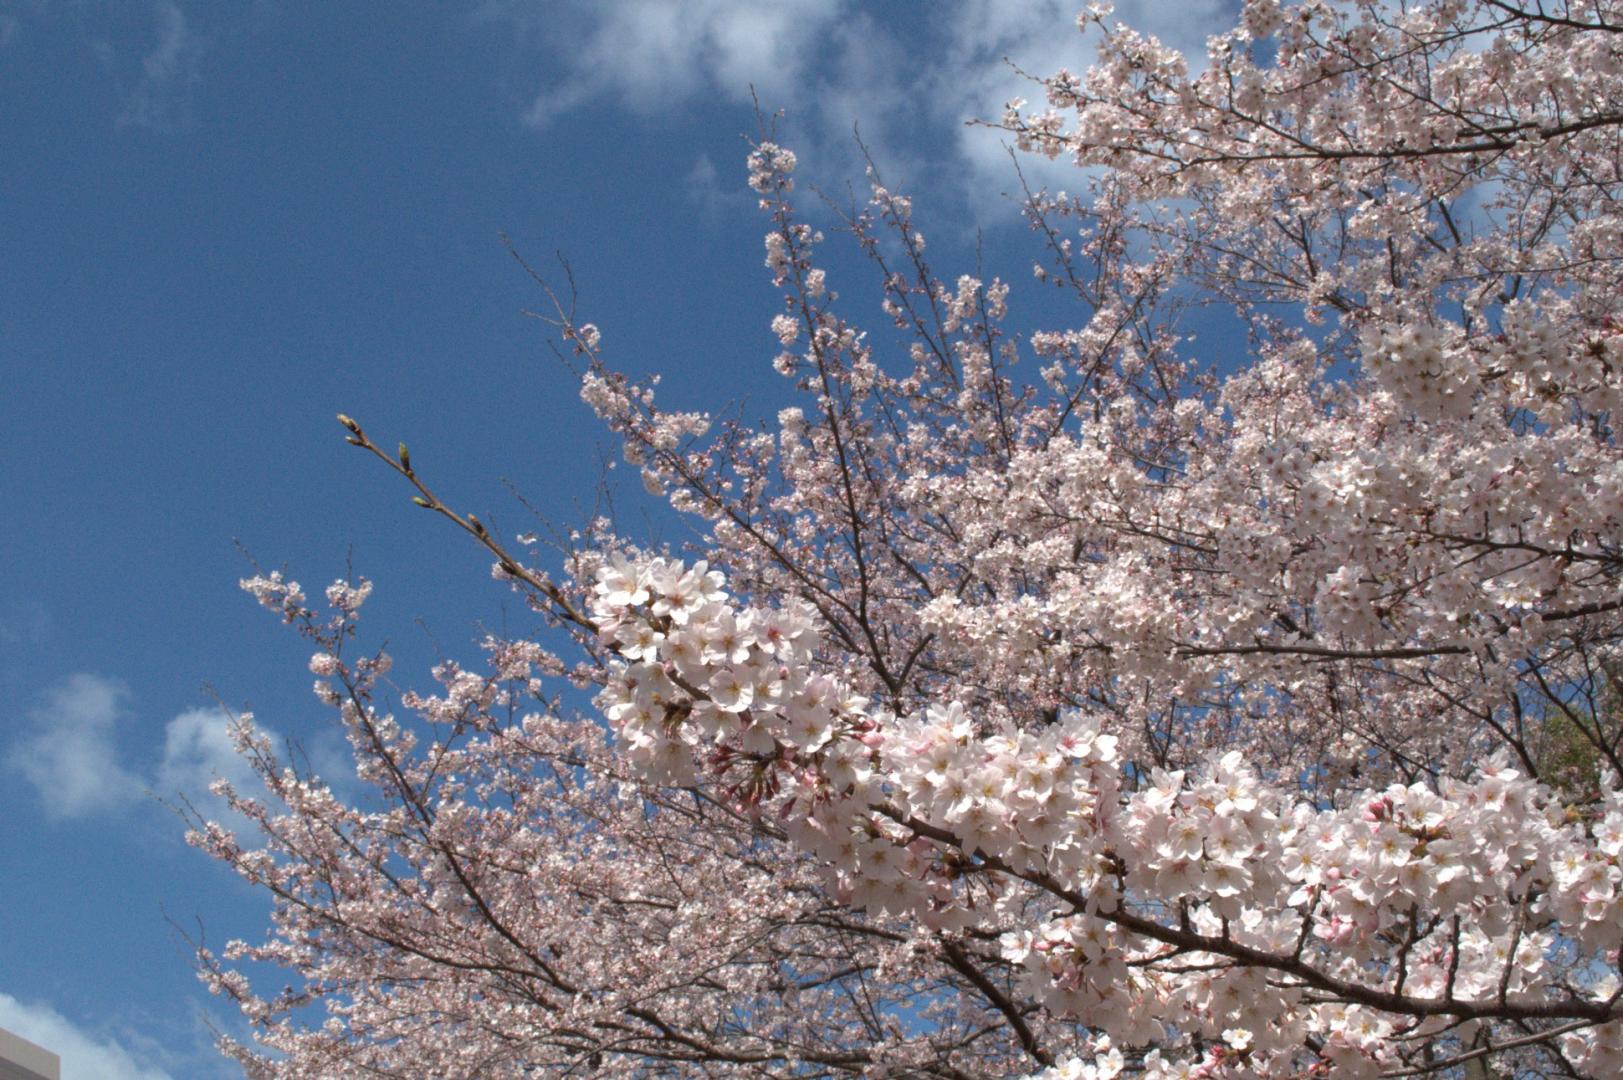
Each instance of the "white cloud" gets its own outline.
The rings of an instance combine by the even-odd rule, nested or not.
[[[1008,213],[1004,194],[1018,188],[1001,131],[964,122],[1000,119],[1005,103],[1015,97],[1038,98],[1042,90],[1009,65],[1036,76],[1088,67],[1096,44],[1075,25],[1080,0],[954,0],[914,11],[865,9],[847,0],[603,0],[562,4],[504,0],[495,9],[526,36],[541,40],[556,62],[527,117],[542,128],[565,112],[606,103],[643,114],[678,107],[701,97],[747,105],[752,86],[765,108],[788,110],[785,136],[817,177],[845,179],[861,173],[853,128],[883,165],[887,183],[916,191],[924,184],[943,184],[983,216]],[[1115,18],[1184,50],[1197,65],[1203,61],[1205,39],[1233,20],[1233,0],[1121,0]],[[1025,156],[1021,165],[1033,187],[1080,186],[1075,168]],[[939,168],[940,140],[959,158],[955,167]]]
[[[129,692],[120,682],[91,674],[75,674],[45,696],[44,704],[28,713],[25,720],[32,733],[13,745],[6,764],[23,774],[38,792],[48,817],[58,820],[81,818],[113,809],[141,796],[143,783],[118,762],[114,730],[125,713],[122,704]]]
[[[216,778],[227,780],[238,794],[251,797],[264,795],[263,785],[247,760],[236,752],[231,733],[236,718],[223,707],[190,709],[177,715],[166,725],[164,749],[154,788],[162,796],[182,795],[204,815],[234,829],[242,829],[248,822],[227,809],[223,801],[209,793],[209,787]],[[260,729],[261,733],[275,738],[274,733]]]
[[[86,1030],[46,1004],[25,1002],[0,992],[0,1026],[60,1056],[62,1080],[173,1080],[172,1074],[151,1063],[144,1054],[126,1047],[114,1035]]]
[[[1064,0],[1041,0],[1015,5],[988,0],[962,0],[951,23],[950,42],[929,76],[933,98],[941,115],[989,121],[999,120],[1008,101],[1017,98],[1040,100],[1042,91],[1028,76],[1044,77],[1065,69],[1080,71],[1091,60],[1094,44],[1076,27],[1074,6]],[[1009,134],[987,126],[961,124],[956,133],[956,149],[965,165],[965,189],[977,203],[988,206],[1019,187],[1005,147],[1013,142]],[[1073,166],[1025,155],[1020,166],[1033,188],[1077,186],[1077,175]]]
[[[1040,101],[1043,89],[1028,76],[1045,77],[1064,69],[1080,74],[1092,64],[1097,46],[1096,31],[1085,34],[1076,25],[1076,0],[1035,0],[1017,5],[994,0],[959,0],[951,26],[951,43],[932,73],[932,95],[944,115],[991,120],[1000,118],[1007,102],[1017,97]],[[1226,0],[1182,0],[1176,4],[1146,0],[1120,0],[1111,19],[1158,38],[1185,53],[1196,70],[1204,65],[1206,39],[1233,24],[1236,5]],[[1006,147],[1013,139],[1001,130],[980,125],[960,127],[957,148],[967,167],[966,190],[1001,199],[1001,192],[1018,190]],[[1080,188],[1080,172],[1071,164],[1022,154],[1019,165],[1032,188]]]
[[[752,0],[612,0],[608,2],[579,2],[563,5],[507,4],[500,13],[527,31],[537,31],[560,62],[563,76],[536,97],[527,118],[542,127],[561,113],[607,97],[636,112],[654,112],[702,93],[716,94],[735,102],[748,102],[752,86],[767,102],[788,98],[811,81],[807,70],[818,51],[817,45],[842,17],[845,1],[783,0],[768,5]]]
[[[183,126],[190,120],[193,87],[199,79],[203,40],[191,26],[184,11],[171,0],[156,5],[155,42],[143,57],[139,77],[117,120],[118,125],[166,129]]]
[[[8,767],[20,773],[36,789],[47,817],[61,822],[115,812],[146,798],[148,788],[164,798],[185,797],[202,813],[237,827],[246,824],[208,791],[216,777],[229,781],[241,795],[262,796],[265,790],[248,762],[236,753],[231,734],[233,715],[223,707],[189,709],[176,715],[165,726],[162,757],[152,778],[133,771],[119,760],[117,730],[129,720],[124,704],[130,694],[122,682],[94,674],[79,672],[48,692],[40,705],[24,717],[28,733],[12,745],[4,760]],[[341,758],[328,754],[322,765],[341,764]],[[259,732],[276,742],[276,733],[260,727]]]
[[[852,0],[570,0],[564,3],[540,3],[535,0],[498,0],[485,10],[510,24],[521,39],[539,43],[553,62],[525,118],[542,129],[564,114],[580,109],[609,107],[651,115],[706,101],[787,114],[781,133],[816,174],[841,178],[861,169],[852,129],[858,125],[870,145],[890,144],[893,130],[919,109],[909,90],[909,69],[898,42]],[[720,164],[723,191],[745,190],[741,148],[738,160]]]

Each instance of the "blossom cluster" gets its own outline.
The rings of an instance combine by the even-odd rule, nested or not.
[[[1070,710],[1039,731],[998,728],[953,702],[898,716],[846,691],[836,677],[813,673],[820,641],[805,610],[739,608],[707,564],[618,556],[601,562],[592,586],[594,620],[620,660],[597,701],[648,778],[661,783],[713,783],[749,812],[780,821],[789,836],[823,861],[839,895],[870,912],[904,916],[943,931],[990,930],[1008,915],[1011,892],[1044,894],[1051,915],[1003,937],[1004,957],[1023,968],[1026,989],[1054,1015],[1074,1017],[1125,1045],[1152,1043],[1165,1026],[1220,1043],[1225,1030],[1246,1031],[1244,1047],[1223,1043],[1263,1076],[1295,1068],[1306,1038],[1348,1075],[1375,1075],[1394,1036],[1416,1030],[1412,1012],[1537,1008],[1572,992],[1552,979],[1554,941],[1604,965],[1622,939],[1623,797],[1614,790],[1590,821],[1574,820],[1549,790],[1497,759],[1468,780],[1400,785],[1358,793],[1339,806],[1316,806],[1289,777],[1264,777],[1235,750],[1184,770],[1125,776],[1115,736],[1101,732],[1099,718]],[[1614,1053],[1616,1035],[1602,1035],[1577,1060]],[[1329,987],[1353,1000],[1332,1006],[1314,998]],[[1610,1009],[1608,983],[1591,988]]]

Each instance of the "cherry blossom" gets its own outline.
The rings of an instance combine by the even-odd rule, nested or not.
[[[1076,162],[1078,194],[1032,192],[1027,218],[1043,252],[1035,285],[1075,297],[1074,325],[1022,329],[1018,293],[1001,276],[935,274],[908,200],[878,178],[842,227],[874,265],[885,325],[850,322],[819,251],[828,240],[793,204],[795,155],[767,140],[749,155],[748,180],[769,223],[765,265],[784,302],[761,326],[792,400],[761,430],[661,407],[654,388],[611,369],[599,330],[558,306],[556,326],[581,367],[581,392],[653,493],[701,526],[693,551],[655,550],[593,522],[550,569],[438,498],[409,462],[342,417],[351,440],[408,481],[418,504],[468,533],[549,626],[547,635],[485,644],[485,671],[439,666],[437,691],[383,703],[384,655],[356,655],[364,582],[327,589],[328,615],[279,573],[243,585],[311,641],[318,699],[336,712],[373,799],[352,806],[238,725],[269,798],[227,795],[261,834],[251,842],[199,821],[193,841],[276,898],[270,936],[202,956],[209,985],[240,1003],[263,1049],[230,1045],[255,1076],[524,1075],[1201,1077],[1614,1076],[1623,1068],[1623,710],[1615,696],[1623,622],[1623,460],[1613,426],[1623,395],[1622,7],[1609,0],[1522,6],[1500,0],[1247,0],[1235,27],[1194,60],[1089,8],[1096,64],[1043,79],[999,121],[1027,150]],[[1243,355],[1210,353],[1198,331],[1218,316],[1245,328]],[[294,973],[299,985],[265,998],[246,972],[268,962]],[[559,697],[566,682],[589,692],[580,716]]]

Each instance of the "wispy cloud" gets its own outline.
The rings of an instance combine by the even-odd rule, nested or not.
[[[111,113],[116,127],[173,131],[190,127],[195,118],[196,92],[210,39],[198,30],[194,15],[199,9],[213,19],[229,14],[227,5],[202,6],[191,0],[149,0],[141,2],[63,4],[47,0],[15,0],[0,15],[0,49],[13,45],[27,50],[27,42],[40,35],[30,34],[52,23],[67,23],[82,35],[83,44],[104,70],[112,96]]]
[[[88,1029],[75,1023],[47,1004],[23,1001],[8,994],[0,993],[0,1026],[59,1055],[62,1067],[61,1080],[174,1080],[173,1075],[152,1062],[146,1054],[128,1047],[115,1035]]]
[[[204,43],[179,4],[166,0],[155,6],[154,42],[141,61],[139,76],[117,119],[118,125],[165,129],[186,126],[192,120],[193,90],[199,78]]]
[[[75,674],[45,696],[43,703],[26,714],[25,721],[29,734],[13,745],[5,761],[36,789],[48,818],[59,820],[83,818],[118,808],[141,795],[144,786],[139,778],[119,763],[115,730],[126,713],[123,704],[129,694],[126,687],[118,681],[91,674]]]
[[[4,762],[32,785],[48,818],[54,821],[78,820],[118,812],[146,800],[148,791],[167,799],[183,797],[202,813],[236,825],[243,824],[208,790],[216,778],[228,780],[238,793],[252,797],[263,795],[263,787],[249,763],[236,752],[230,729],[237,719],[224,707],[196,708],[178,713],[165,726],[162,757],[153,773],[129,767],[119,749],[119,729],[129,725],[128,690],[120,681],[95,674],[78,672],[44,695],[41,704],[24,715],[25,735],[10,746]],[[322,764],[342,764],[328,754]],[[259,729],[274,741],[276,733]]]
[[[783,0],[767,5],[755,0],[570,0],[561,4],[531,0],[494,0],[485,10],[508,22],[523,42],[538,44],[551,60],[524,119],[540,130],[576,110],[609,108],[655,116],[707,101],[787,113],[784,133],[808,164],[827,163],[826,176],[844,176],[860,165],[852,132],[859,127],[868,142],[900,146],[903,140],[888,137],[917,110],[907,94],[908,71],[894,39],[852,0]],[[740,163],[727,162],[719,190],[744,192],[744,171]]]
[[[242,828],[248,822],[225,807],[223,802],[209,794],[210,785],[217,779],[226,780],[239,795],[258,797],[265,792],[262,783],[247,760],[237,753],[232,737],[232,725],[239,720],[223,707],[190,709],[177,715],[166,724],[163,757],[158,768],[153,791],[165,797],[181,796],[193,804],[199,811],[231,828]]]
[[[949,39],[927,74],[929,95],[944,118],[997,120],[1010,100],[1020,98],[1041,99],[1042,89],[1031,78],[1049,76],[1065,68],[1079,74],[1093,62],[1098,39],[1077,28],[1078,0],[1031,0],[1016,5],[997,0],[957,0],[947,23]],[[1206,40],[1234,22],[1234,5],[1228,0],[1182,0],[1174,5],[1160,0],[1118,0],[1113,19],[1183,51],[1197,68],[1204,64]],[[989,126],[959,124],[956,150],[968,168],[964,180],[977,191],[995,193],[1013,189],[1016,183],[1006,147],[1012,141],[1006,133]],[[1063,161],[1051,163],[1027,155],[1020,164],[1032,187],[1077,187],[1077,168]]]
[[[571,111],[608,105],[644,114],[676,109],[701,98],[748,104],[752,90],[766,107],[788,111],[787,139],[823,178],[847,177],[860,168],[853,130],[884,165],[888,181],[912,188],[925,184],[952,189],[982,212],[1006,204],[1001,193],[1017,187],[1001,131],[965,121],[998,119],[1011,98],[1039,96],[1041,90],[1026,76],[1087,67],[1095,45],[1076,25],[1077,0],[948,0],[915,17],[880,13],[845,0],[789,0],[768,6],[752,0],[601,0],[561,4],[500,0],[491,8],[551,54],[552,64],[526,118],[540,128]],[[1144,0],[1118,3],[1119,20],[1162,38],[1200,62],[1206,38],[1232,16],[1229,0],[1193,0],[1175,5]],[[1028,160],[1022,164],[1037,187],[1077,183],[1074,168]],[[957,168],[924,170],[924,162],[939,162],[943,142],[958,157]]]
[[[701,154],[696,160],[683,181],[684,191],[692,203],[708,218],[716,218],[735,213],[754,205],[755,200],[742,184],[728,184],[708,154]]]
[[[560,114],[605,98],[636,112],[656,112],[704,94],[747,103],[752,86],[768,101],[791,96],[813,80],[809,70],[819,55],[818,45],[843,16],[848,3],[823,0],[779,0],[771,5],[749,0],[577,0],[566,4],[507,3],[496,9],[522,30],[539,38],[558,61],[558,75],[535,97],[526,119],[542,127]]]

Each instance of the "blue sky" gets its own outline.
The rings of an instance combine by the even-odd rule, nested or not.
[[[755,133],[749,90],[787,114],[781,129],[811,181],[837,193],[861,178],[854,123],[895,185],[910,189],[942,274],[972,270],[978,233],[989,272],[1024,283],[1034,250],[1004,198],[1014,181],[996,133],[962,126],[1025,92],[1001,57],[1038,72],[1087,64],[1071,3],[646,0],[429,5],[0,0],[0,731],[0,1025],[63,1052],[65,1080],[162,1080],[235,1075],[213,1056],[204,1022],[238,1025],[196,982],[171,919],[217,944],[265,926],[265,903],[181,841],[182,826],[151,795],[206,797],[209,777],[233,772],[219,702],[243,708],[341,773],[340,744],[308,690],[305,647],[235,589],[253,557],[318,589],[353,566],[378,584],[364,621],[396,654],[398,679],[419,684],[437,650],[471,659],[481,628],[524,620],[470,545],[415,510],[389,475],[344,444],[333,414],[351,412],[381,441],[407,439],[417,468],[451,501],[514,533],[530,524],[503,479],[565,526],[587,512],[609,445],[547,349],[547,328],[520,313],[541,300],[499,238],[544,267],[561,251],[575,270],[583,315],[602,327],[611,361],[633,372],[664,371],[666,398],[696,408],[743,399],[746,416],[774,416],[785,390],[769,371],[774,294],[760,261],[763,224],[743,183],[744,135]],[[1117,5],[1126,19],[1194,48],[1216,27],[1223,3],[1152,5]],[[872,277],[831,242],[834,284],[862,295]]]

